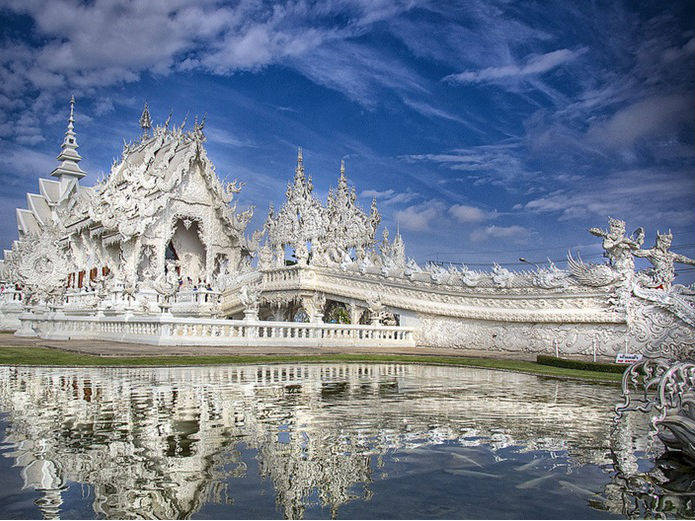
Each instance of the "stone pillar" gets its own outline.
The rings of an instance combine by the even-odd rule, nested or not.
[[[258,309],[245,309],[244,312],[244,320],[248,322],[251,321],[258,321]]]
[[[366,308],[358,305],[353,302],[349,304],[349,308],[350,318],[351,324],[356,325],[358,324],[363,312],[367,309]]]

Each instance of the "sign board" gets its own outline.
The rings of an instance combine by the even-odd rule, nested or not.
[[[641,361],[643,356],[640,354],[630,354],[618,353],[616,357],[615,363],[620,364],[631,364],[635,362]]]

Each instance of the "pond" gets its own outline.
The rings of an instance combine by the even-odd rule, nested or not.
[[[649,472],[655,464],[649,449],[646,418],[631,415],[611,442],[612,407],[619,399],[619,388],[489,370],[419,365],[379,364],[290,364],[222,367],[138,368],[0,368],[0,516],[11,518],[349,518],[604,518],[649,515],[657,510],[681,516],[692,512],[692,497],[669,493]],[[626,467],[644,478],[637,488],[618,471]]]

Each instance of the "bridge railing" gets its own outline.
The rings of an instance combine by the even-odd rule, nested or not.
[[[93,339],[161,345],[262,346],[330,347],[350,346],[357,347],[415,346],[415,329],[401,326],[346,325],[339,324],[255,321],[196,318],[179,318],[162,315],[152,316],[107,316],[101,317],[73,316],[67,317],[57,313],[34,314],[25,312],[20,318],[22,325],[17,334],[21,336],[37,336],[48,339]]]
[[[297,264],[292,266],[281,267],[268,270],[263,272],[263,282],[267,284],[283,282],[295,282],[299,281],[301,269],[303,268]]]

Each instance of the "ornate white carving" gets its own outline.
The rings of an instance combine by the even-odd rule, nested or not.
[[[310,322],[321,322],[322,320],[326,303],[326,298],[324,294],[319,292],[310,297],[306,297],[302,299],[302,305],[308,316]]]
[[[533,284],[538,287],[545,289],[566,288],[569,284],[569,273],[565,271],[558,269],[554,263],[548,259],[549,267],[545,268],[538,267],[533,278]]]
[[[695,260],[689,258],[669,251],[672,241],[672,234],[670,232],[666,234],[661,234],[657,232],[655,245],[652,249],[642,250],[636,250],[632,253],[638,257],[646,258],[652,263],[653,267],[638,274],[638,283],[644,287],[653,288],[670,289],[672,283],[675,277],[674,263],[680,263],[684,264],[695,265]]]
[[[463,265],[459,273],[460,279],[464,286],[471,287],[475,287],[479,285],[486,277],[486,275],[478,271],[470,270],[467,266]]]
[[[631,365],[624,373],[622,383],[622,391],[623,403],[616,405],[614,423],[613,436],[620,428],[624,413],[628,411],[637,411],[651,414],[651,435],[659,438],[668,449],[675,452],[681,452],[686,455],[686,462],[690,467],[695,466],[695,413],[693,406],[693,397],[695,393],[695,364],[692,360],[693,351],[688,361],[677,361],[669,357],[648,357]]]
[[[381,300],[380,294],[374,294],[368,298],[367,303],[371,324],[376,325],[380,323],[384,318],[386,313],[386,309],[384,305]]]
[[[365,214],[356,203],[356,191],[349,187],[345,175],[344,166],[342,166],[337,188],[329,190],[325,208],[314,195],[311,177],[306,177],[300,148],[293,182],[288,184],[285,203],[276,214],[271,205],[265,225],[271,248],[276,256],[275,265],[281,265],[284,258],[284,246],[291,246],[298,263],[317,265],[344,263],[347,252],[354,248],[358,260],[364,259],[368,250],[374,246],[376,230],[381,219],[374,202],[370,215]]]
[[[234,196],[242,189],[238,182],[221,183],[205,153],[203,123],[184,133],[183,127],[152,127],[150,120],[141,139],[124,147],[122,158],[113,165],[110,175],[91,189],[75,185],[58,201],[45,199],[50,212],[35,216],[38,232],[20,228],[20,238],[6,256],[2,270],[7,282],[24,286],[27,297],[22,302],[65,307],[71,313],[151,313],[155,302],[181,317],[218,313],[217,289],[225,291],[220,310],[227,316],[280,316],[293,318],[301,305],[314,321],[322,312],[325,296],[355,310],[366,305],[383,322],[386,310],[419,324],[421,342],[434,345],[552,352],[561,343],[571,353],[632,351],[686,353],[693,349],[695,324],[695,288],[674,284],[674,263],[695,264],[694,260],[670,251],[672,235],[657,233],[655,247],[642,250],[644,231],[641,227],[627,237],[624,221],[610,218],[608,231],[592,227],[591,234],[600,237],[609,262],[601,265],[587,264],[569,254],[567,271],[552,264],[517,273],[495,263],[489,272],[429,264],[422,269],[413,258],[406,260],[405,247],[399,232],[391,241],[385,228],[380,244],[374,242],[381,218],[373,201],[369,214],[358,207],[355,189],[349,186],[342,163],[336,189],[330,189],[325,206],[315,197],[311,178],[306,176],[300,151],[294,177],[287,187],[286,200],[277,213],[271,207],[263,229],[246,238],[245,229],[254,209],[237,212]],[[648,258],[653,268],[634,274],[634,257]],[[285,246],[292,248],[298,265],[285,268]],[[253,256],[259,257],[256,269],[250,265]]]
[[[603,238],[602,245],[611,262],[611,264],[625,282],[629,283],[634,275],[634,264],[633,253],[640,248],[644,240],[644,230],[640,227],[629,238],[626,234],[626,225],[624,221],[617,219],[609,218],[609,230],[605,231],[599,228],[592,228],[588,231],[593,235]]]
[[[244,311],[249,312],[258,312],[261,292],[259,287],[246,284],[241,287],[239,294],[239,299],[244,307]]]
[[[411,280],[414,274],[422,272],[422,270],[415,260],[411,258],[407,261],[404,273],[404,275]]]
[[[449,277],[449,271],[442,266],[434,263],[428,263],[424,269],[429,273],[432,281],[436,284],[442,284],[446,282]]]
[[[613,284],[619,280],[619,273],[610,266],[606,265],[585,264],[579,255],[576,261],[570,253],[568,254],[568,267],[575,280],[581,285],[596,287],[601,287]]]
[[[495,285],[499,287],[506,288],[511,286],[512,282],[515,278],[515,274],[508,270],[495,263],[493,266],[492,275],[492,280]]]
[[[49,302],[60,303],[71,265],[62,249],[58,244],[62,233],[61,227],[55,226],[45,227],[42,234],[34,234],[26,236],[20,241],[15,242],[9,256],[5,259],[4,270],[6,279],[24,288],[25,297],[25,303],[42,304]]]
[[[81,285],[105,294],[98,281],[105,268],[125,285],[121,298],[140,300],[136,293],[157,287],[166,298],[178,284],[175,273],[169,269],[165,277],[165,257],[176,228],[192,232],[195,222],[203,254],[185,251],[176,262],[176,268],[196,282],[214,283],[215,260],[219,255],[227,259],[226,272],[242,271],[244,262],[252,253],[253,241],[261,238],[257,233],[250,241],[244,235],[246,224],[253,214],[253,208],[238,213],[229,204],[242,187],[238,182],[221,183],[204,149],[203,124],[196,124],[191,132],[184,132],[182,126],[171,129],[167,124],[144,134],[140,140],[124,146],[122,160],[113,163],[110,175],[91,188],[78,187],[59,202],[43,197],[53,213],[36,217],[41,229],[34,238],[23,234],[17,242],[16,251],[6,263],[10,267],[8,281],[30,285],[33,299],[45,300],[48,294],[66,286],[68,273],[72,273],[71,291]],[[50,245],[40,249],[35,248],[36,241]],[[98,280],[91,280],[96,270]],[[118,309],[125,306],[108,304]]]
[[[179,290],[179,281],[176,273],[177,263],[173,261],[167,261],[167,269],[166,273],[162,273],[153,284],[153,287],[157,292],[168,300]]]

